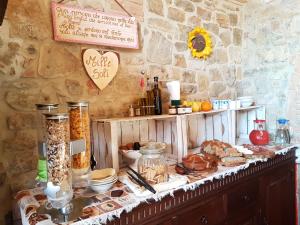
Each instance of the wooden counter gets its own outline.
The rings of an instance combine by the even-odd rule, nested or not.
[[[179,191],[175,193],[174,197],[169,196],[164,198],[159,202],[152,202],[148,204],[143,204],[136,208],[130,213],[122,213],[121,218],[109,223],[109,225],[195,225],[203,225],[201,224],[213,225],[295,225],[295,149],[290,151],[285,155],[278,155],[273,159],[271,159],[266,162],[261,162],[226,178],[207,183],[192,191]]]

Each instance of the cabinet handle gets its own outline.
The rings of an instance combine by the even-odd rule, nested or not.
[[[246,202],[250,201],[250,197],[247,195],[243,195],[242,198],[242,200]]]
[[[203,224],[208,224],[208,219],[204,216],[202,216],[200,220],[200,223]]]

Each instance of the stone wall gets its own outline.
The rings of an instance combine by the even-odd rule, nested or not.
[[[242,77],[241,62],[242,31],[242,7],[244,0],[221,0],[122,0],[122,4],[138,19],[141,48],[137,50],[113,49],[120,53],[121,63],[117,76],[101,93],[90,80],[83,69],[81,58],[82,49],[88,47],[95,47],[101,49],[112,49],[104,46],[90,46],[70,43],[56,42],[52,40],[52,35],[50,11],[50,0],[45,1],[25,0],[10,0],[3,24],[0,28],[0,122],[1,131],[0,168],[0,201],[7,203],[0,206],[0,214],[5,214],[11,207],[11,193],[24,188],[32,187],[34,183],[37,154],[34,104],[40,102],[56,102],[63,104],[69,100],[88,99],[91,104],[91,115],[107,117],[126,115],[128,106],[137,100],[141,91],[137,88],[140,78],[140,72],[144,69],[149,77],[158,76],[162,82],[163,100],[167,102],[168,96],[163,82],[172,79],[179,79],[182,84],[182,98],[199,100],[214,97],[236,97],[236,84]],[[192,58],[190,52],[187,48],[187,34],[196,26],[205,27],[212,36],[214,48],[212,56],[206,61]],[[124,13],[114,1],[96,0],[73,0],[64,3],[99,9],[109,12]],[[0,224],[3,223],[1,215]]]
[[[299,90],[300,84],[300,8],[300,2],[296,0],[279,0],[266,4],[259,0],[252,0],[245,7],[245,17],[243,25],[244,31],[242,56],[243,58],[243,77],[242,81],[238,82],[238,94],[243,95],[250,95],[254,94],[258,103],[267,106],[267,119],[269,130],[274,134],[276,127],[276,120],[280,117],[285,117],[289,119],[294,130],[294,141],[299,142],[300,134],[300,94]]]

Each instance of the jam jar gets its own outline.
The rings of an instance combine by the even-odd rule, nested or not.
[[[153,185],[156,184],[169,181],[168,180],[168,168],[164,155],[166,144],[164,143],[153,142],[149,142],[140,148],[140,153],[143,155],[139,158],[138,163],[138,171],[141,176],[146,179],[147,182]]]
[[[46,154],[46,149],[45,145],[46,141],[46,126],[45,115],[43,114],[50,113],[57,113],[58,111],[58,104],[46,103],[48,104],[36,104],[37,127],[38,148],[38,158],[37,171],[37,175],[36,179],[38,183],[37,185],[39,186],[43,186],[46,184],[47,180],[47,175]]]
[[[73,196],[72,183],[71,161],[70,154],[71,154],[70,147],[69,126],[68,115],[61,113],[59,114],[45,114],[46,118],[45,126],[46,142],[47,168],[48,177],[47,178],[47,185],[44,191],[47,196],[48,200],[52,207],[57,209],[62,208],[68,204],[71,200]]]
[[[68,107],[70,122],[70,137],[72,141],[81,140],[85,141],[85,148],[80,153],[72,155],[72,161],[73,183],[73,187],[84,187],[88,185],[90,174],[90,164],[91,150],[90,127],[89,110],[89,106],[88,102],[84,101],[80,101],[76,102],[68,102]]]
[[[265,126],[265,120],[254,120],[254,128],[250,133],[249,138],[252,144],[257,145],[267,145],[269,142],[269,133],[266,131]]]

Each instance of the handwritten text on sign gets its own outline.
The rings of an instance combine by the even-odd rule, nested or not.
[[[110,14],[95,10],[78,8],[59,4],[52,2],[52,10],[54,34],[54,39],[59,41],[73,42],[100,45],[111,46],[125,48],[131,48],[138,49],[138,40],[137,23],[134,18],[126,16]]]
[[[107,52],[103,55],[98,52],[97,50],[93,49],[88,49],[84,51],[83,56],[83,62],[86,70],[88,74],[95,84],[97,85],[100,90],[103,90],[112,80],[115,76],[117,72],[119,63],[118,56],[113,52]]]

